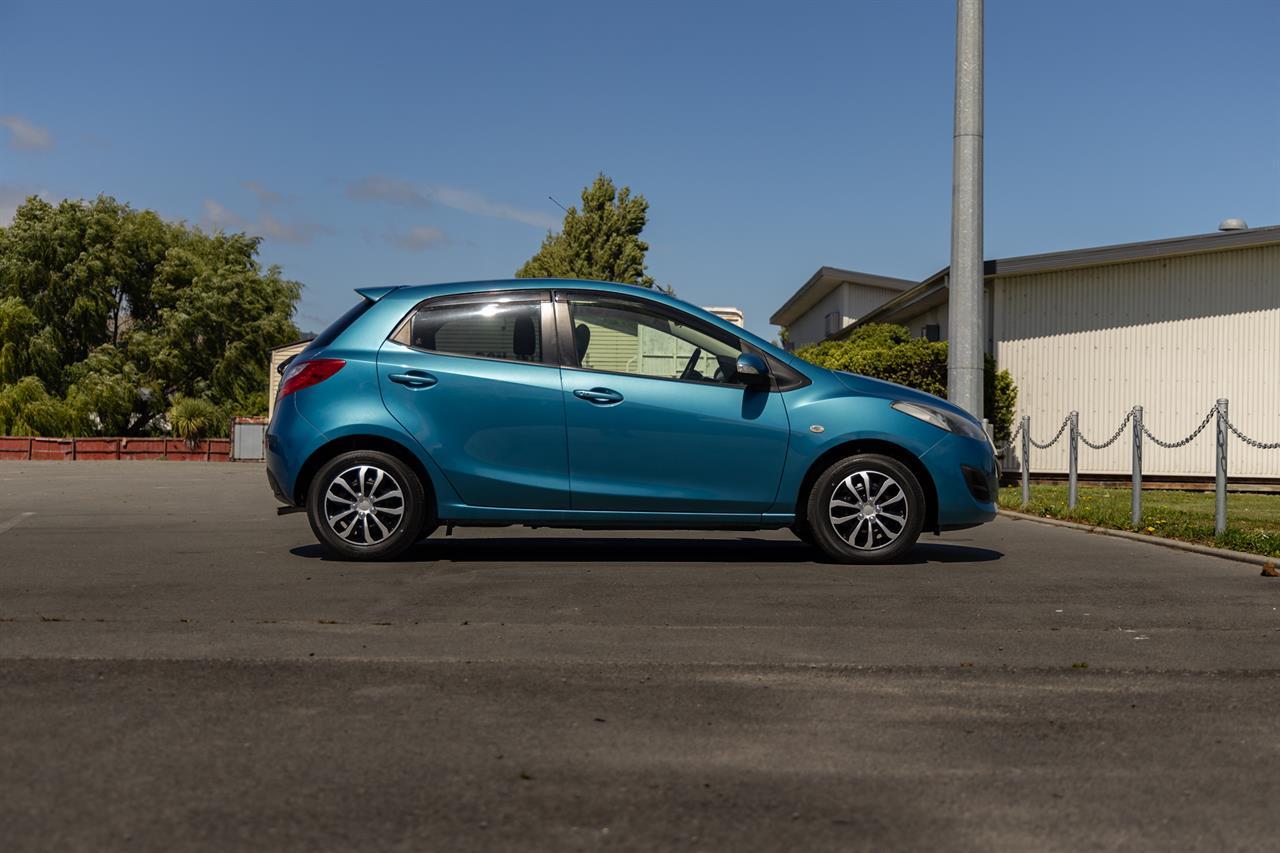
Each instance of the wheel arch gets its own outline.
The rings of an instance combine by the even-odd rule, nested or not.
[[[808,524],[807,511],[809,493],[820,474],[837,461],[848,456],[867,453],[879,454],[895,459],[908,467],[916,477],[924,493],[926,505],[924,529],[938,533],[940,529],[938,518],[939,506],[936,486],[927,468],[916,455],[899,445],[880,439],[855,439],[830,447],[812,463],[806,472],[796,496],[796,518]]]
[[[428,500],[427,518],[435,518],[438,507],[436,489],[427,468],[413,452],[401,443],[384,436],[369,434],[351,434],[334,439],[316,449],[301,466],[293,488],[293,496],[298,507],[306,506],[306,497],[315,474],[327,462],[342,453],[350,451],[367,450],[383,452],[395,457],[408,466],[419,477]]]

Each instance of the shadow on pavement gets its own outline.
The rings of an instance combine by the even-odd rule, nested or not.
[[[644,538],[574,536],[514,538],[508,537],[485,538],[481,535],[434,538],[417,543],[392,562],[601,563],[782,563],[807,564],[828,562],[818,550],[800,541],[782,541],[749,537],[733,539]],[[919,543],[898,565],[951,564],[987,562],[1004,558],[1002,552],[963,544]],[[337,562],[317,543],[291,548],[292,556]]]

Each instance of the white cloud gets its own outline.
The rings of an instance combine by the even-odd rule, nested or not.
[[[333,233],[330,227],[316,223],[306,222],[285,222],[274,216],[265,210],[261,210],[256,218],[252,219],[244,217],[212,199],[205,199],[203,221],[208,227],[229,231],[241,231],[288,243],[308,243],[318,234]]]
[[[522,208],[505,203],[492,201],[481,194],[468,190],[439,186],[422,186],[407,181],[381,176],[370,176],[351,183],[347,188],[347,196],[358,201],[376,201],[407,206],[424,208],[436,204],[476,215],[509,220],[541,228],[554,228],[561,220],[550,213]]]
[[[264,206],[268,206],[283,202],[292,201],[292,198],[283,195],[269,189],[260,183],[252,180],[247,180],[242,182],[242,186],[257,196],[259,203]]]
[[[423,251],[448,245],[450,241],[447,236],[441,229],[432,226],[420,225],[412,227],[406,232],[397,232],[387,235],[388,242],[395,246],[410,251]]]
[[[490,201],[478,193],[453,188],[439,187],[434,190],[433,197],[442,205],[473,214],[511,220],[542,228],[552,228],[561,223],[560,218],[544,212],[522,209],[508,204]]]
[[[32,150],[50,149],[53,145],[53,135],[45,128],[35,124],[20,116],[14,115],[0,115],[0,127],[7,129],[9,133],[8,146],[13,149]]]
[[[409,182],[380,176],[370,176],[351,183],[347,188],[347,194],[350,198],[361,201],[378,201],[416,207],[429,207],[432,203],[428,193]]]

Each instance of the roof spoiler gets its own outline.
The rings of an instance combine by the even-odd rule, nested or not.
[[[398,289],[401,286],[378,286],[372,287],[355,288],[355,292],[372,302],[376,302],[389,293]]]

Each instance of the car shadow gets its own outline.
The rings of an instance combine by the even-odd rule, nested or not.
[[[819,550],[802,542],[749,537],[696,539],[688,538],[566,536],[562,537],[435,537],[417,543],[390,562],[597,563],[771,563],[813,564],[830,563]],[[938,542],[923,542],[916,545],[905,558],[888,565],[960,564],[988,562],[1003,558],[1004,554],[988,548]],[[336,562],[344,562],[330,555],[317,543],[292,548],[290,553],[298,557]]]

